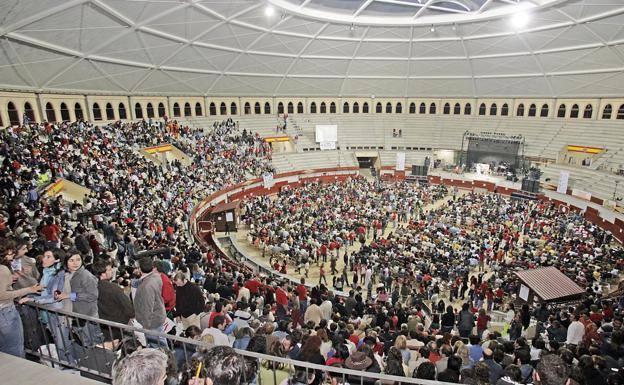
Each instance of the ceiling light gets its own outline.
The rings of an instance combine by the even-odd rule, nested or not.
[[[435,26],[432,25],[430,29],[430,30],[432,33],[436,31]]]
[[[350,31],[354,31],[356,30],[356,26],[353,24],[351,24],[349,28]]]
[[[452,30],[455,31],[457,30],[457,28],[456,24],[453,24],[452,26]]]
[[[265,16],[270,17],[274,15],[275,11],[275,10],[271,5],[267,5],[265,9]]]
[[[510,20],[511,24],[514,28],[519,29],[525,27],[528,23],[530,18],[528,13],[523,12],[517,12],[512,15]]]

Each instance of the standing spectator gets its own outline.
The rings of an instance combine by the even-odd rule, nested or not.
[[[64,257],[61,250],[54,252],[50,250],[46,250],[41,258],[41,263],[43,270],[40,284],[43,289],[40,295],[33,297],[34,302],[50,310],[60,310],[72,312],[72,303],[70,299],[58,300],[58,293],[69,293],[71,290],[69,279],[66,279],[66,271],[57,257]],[[75,363],[70,337],[70,323],[68,319],[53,312],[41,313],[41,321],[45,324],[52,335],[56,348],[59,360],[71,363]]]
[[[318,326],[323,316],[322,312],[320,308],[316,303],[316,299],[312,298],[310,301],[310,305],[307,309],[304,315],[304,323],[313,322],[315,326]]]
[[[189,281],[182,272],[179,272],[174,276],[176,305],[173,315],[180,318],[185,328],[189,326],[187,319],[193,316],[198,316],[203,312],[205,304],[204,296],[199,286]]]
[[[93,276],[90,272],[86,270],[83,264],[82,257],[77,249],[70,249],[66,255],[63,264],[68,273],[71,293],[64,292],[56,296],[57,300],[63,300],[69,298],[72,303],[72,310],[76,313],[92,317],[98,318],[98,285],[97,278]],[[86,321],[85,325],[74,329],[78,331],[83,345],[88,346],[92,346],[103,341],[102,333],[98,325]]]
[[[40,274],[37,268],[35,259],[28,256],[27,254],[29,250],[29,242],[21,240],[17,242],[15,257],[11,264],[13,272],[17,278],[13,285],[14,290],[32,286],[37,284],[40,278]]]
[[[134,308],[129,298],[123,291],[120,286],[115,283],[111,282],[113,274],[112,267],[112,261],[109,259],[99,259],[92,265],[92,273],[98,277],[98,311],[99,315],[102,319],[127,325],[131,319],[135,316]],[[113,329],[111,334],[107,327],[104,331],[106,340],[122,339],[121,330]]]
[[[490,316],[486,314],[486,313],[485,309],[481,308],[479,311],[477,319],[477,335],[479,338],[483,338],[483,332],[487,329],[489,321],[490,321]]]
[[[468,338],[472,333],[474,325],[474,317],[471,311],[470,312],[470,307],[468,303],[464,303],[460,312],[457,326],[459,330],[460,336],[463,338]]]
[[[54,218],[50,217],[45,219],[45,224],[40,231],[51,248],[60,248],[60,238],[59,238],[61,231],[60,227],[55,223]]]
[[[582,322],[580,322],[580,314],[573,314],[573,320],[570,324],[567,331],[567,336],[566,343],[570,345],[578,346],[582,341],[584,337],[585,332],[585,328]]]
[[[10,268],[15,252],[13,244],[8,241],[4,241],[4,244],[0,245],[0,352],[20,357],[24,357],[24,336],[22,323],[18,312],[12,300],[28,294],[36,293],[41,290],[41,285],[34,285],[30,287],[17,290],[12,290],[12,276]]]
[[[170,267],[168,263],[164,261],[156,261],[154,264],[161,278],[162,282],[162,296],[165,309],[167,313],[173,311],[176,305],[176,293],[170,278],[167,274],[169,273]]]
[[[162,295],[162,280],[159,273],[154,268],[154,264],[152,259],[147,256],[139,260],[139,266],[141,273],[140,282],[134,298],[134,307],[136,320],[146,329],[157,332],[163,332],[166,318],[166,313]]]

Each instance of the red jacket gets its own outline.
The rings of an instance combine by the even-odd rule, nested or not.
[[[168,276],[164,273],[160,273],[161,278],[163,283],[162,292],[162,296],[164,303],[166,311],[171,311],[175,307],[176,303],[176,296],[174,288],[172,283]]]
[[[285,307],[289,306],[288,305],[288,298],[287,294],[282,288],[278,287],[276,291],[276,302],[281,305]]]

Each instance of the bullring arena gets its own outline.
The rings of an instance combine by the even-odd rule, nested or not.
[[[623,5],[617,0],[238,0],[229,2],[194,0],[52,0],[44,2],[3,1],[0,50],[0,366],[4,384],[110,383],[114,385],[467,384],[624,384],[623,273],[624,265],[624,74]]]

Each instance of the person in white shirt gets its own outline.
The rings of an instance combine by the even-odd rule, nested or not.
[[[241,287],[240,287],[237,298],[237,302],[246,302],[248,303],[250,299],[250,293],[249,289],[243,286]]]
[[[578,345],[582,340],[584,336],[585,331],[585,327],[579,320],[580,316],[577,314],[574,315],[574,320],[569,326],[567,332],[567,336],[566,343],[572,345]]]
[[[226,323],[224,315],[216,315],[213,320],[213,326],[204,330],[201,336],[209,334],[213,336],[215,346],[227,346],[231,347],[232,343],[228,337],[223,331],[225,328]]]
[[[323,319],[327,321],[331,320],[332,312],[332,302],[328,299],[327,299],[321,303],[320,308],[322,316]]]

